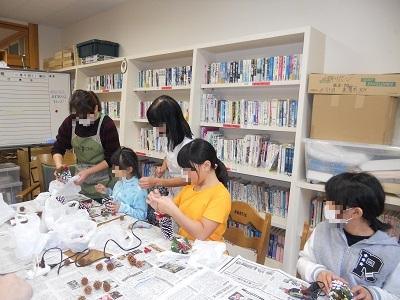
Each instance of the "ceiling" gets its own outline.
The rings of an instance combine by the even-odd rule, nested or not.
[[[112,8],[128,0],[0,0],[0,17],[33,23],[57,27],[61,28],[69,25]]]

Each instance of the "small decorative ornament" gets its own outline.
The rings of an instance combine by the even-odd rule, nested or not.
[[[334,280],[333,282],[332,280],[332,286],[330,291],[328,295],[329,300],[349,300],[353,299],[353,295],[349,287],[344,283],[338,280]]]
[[[162,213],[155,212],[156,217],[160,227],[162,233],[166,239],[171,240],[174,238],[173,225],[172,218],[169,216],[165,214],[160,214]]]
[[[84,296],[79,296],[78,300],[86,300],[86,297]]]
[[[65,167],[61,172],[57,172],[56,174],[56,178],[61,182],[65,184],[69,181],[72,177],[71,173],[68,167]]]
[[[171,251],[178,253],[185,254],[187,254],[192,247],[188,239],[187,238],[175,237],[174,237],[171,244]]]
[[[103,269],[103,264],[102,263],[98,263],[96,266],[96,270],[98,271],[102,271]]]

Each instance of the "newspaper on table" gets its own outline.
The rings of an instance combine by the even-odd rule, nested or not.
[[[219,270],[219,273],[239,283],[244,286],[252,289],[256,291],[260,291],[268,295],[266,299],[275,299],[280,300],[295,299],[288,295],[289,289],[303,289],[308,288],[309,284],[284,272],[280,270],[267,267],[248,260],[241,257],[237,256]],[[246,298],[237,298],[241,300]]]
[[[76,268],[73,266],[64,267],[59,276],[52,276],[46,279],[45,278],[37,279],[31,283],[34,289],[34,300],[55,299],[76,300],[80,296],[85,296],[87,300],[102,299],[116,299],[120,300],[131,299],[160,299],[161,296],[184,280],[198,273],[202,269],[183,264],[179,264],[175,262],[158,261],[157,254],[165,250],[157,244],[148,244],[128,253],[100,261],[103,265],[103,271],[96,271],[96,262],[91,265],[83,268]],[[107,281],[111,286],[111,290],[107,293],[102,289],[96,290],[92,287],[95,280],[102,281]],[[92,288],[92,292],[89,296],[84,293],[84,287],[81,283],[82,277],[87,277]],[[136,259],[142,262],[141,266],[131,266],[127,258],[130,253],[135,255]],[[111,261],[115,267],[113,271],[107,271],[106,264]]]

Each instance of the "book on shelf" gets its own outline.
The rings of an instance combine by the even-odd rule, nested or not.
[[[276,216],[286,218],[288,213],[289,201],[290,192],[288,188],[284,188],[276,186],[269,186],[263,183],[258,183],[240,179],[238,178],[231,178],[228,182],[228,189],[233,200],[245,202],[254,208],[260,213],[268,212]]]
[[[285,242],[285,230],[281,229],[275,229],[275,228],[271,230],[269,239],[267,242],[267,248],[266,257],[276,260],[283,263],[284,246]],[[245,235],[251,238],[256,237],[261,237],[261,232],[255,228],[252,224],[243,224],[236,222],[229,218],[227,223],[228,228],[237,228],[244,231]]]
[[[297,113],[298,101],[295,99],[271,99],[262,101],[258,100],[247,100],[249,99],[234,100],[224,99],[213,94],[203,94],[201,102],[201,110],[200,114],[202,122],[218,123],[223,124],[237,124],[242,126],[257,125],[261,125],[279,127],[296,127],[297,121]]]
[[[120,101],[108,101],[102,103],[102,113],[107,115],[111,118],[113,119],[117,119],[120,118]]]
[[[157,128],[141,128],[140,131],[140,139],[139,137],[140,148],[146,150],[150,151],[167,152],[167,145],[168,141],[166,136],[160,136],[157,131]]]
[[[179,67],[175,67],[159,69],[155,69],[143,70],[139,71],[139,81],[138,83],[140,88],[162,87],[167,86],[186,86],[190,85],[192,76],[192,66],[181,66]]]
[[[309,224],[314,228],[320,222],[325,220],[323,212],[324,202],[324,197],[320,195],[318,195],[311,200],[310,207],[310,215]]]
[[[147,118],[146,114],[148,109],[153,101],[139,101],[138,106],[138,117],[141,119],[145,119]],[[189,118],[189,102],[187,101],[180,100],[176,100],[180,106],[184,117],[187,121]]]
[[[291,175],[293,167],[294,146],[291,144],[282,144],[277,142],[271,141],[269,135],[246,135],[242,138],[226,138],[221,131],[207,130],[202,129],[202,137],[213,145],[217,153],[218,158],[223,161],[229,163],[233,163],[238,165],[263,169],[269,172],[274,171],[281,174]]]
[[[294,55],[267,57],[269,58],[257,58],[233,61],[221,62],[214,62],[206,66],[206,75],[205,82],[208,84],[236,83],[250,83],[276,81],[291,80],[298,80],[300,77],[300,69],[302,54],[292,54]]]
[[[122,73],[113,73],[115,74],[110,74],[95,76],[89,77],[88,90],[97,91],[122,89],[122,85],[123,75]]]
[[[382,222],[390,224],[392,227],[389,229],[388,234],[396,238],[400,244],[400,211],[386,210],[379,218]]]

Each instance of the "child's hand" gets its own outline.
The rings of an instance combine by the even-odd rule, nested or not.
[[[351,290],[352,294],[353,292],[354,298],[352,299],[357,300],[373,300],[373,298],[368,289],[365,288],[361,286],[354,286]]]
[[[317,281],[319,281],[323,283],[324,285],[323,290],[327,295],[331,289],[332,285],[331,284],[333,280],[337,280],[342,281],[342,282],[347,284],[347,282],[343,279],[335,274],[329,271],[322,271],[318,274],[317,279]]]
[[[154,191],[150,192],[147,199],[147,203],[156,211],[165,214],[172,215],[173,208],[177,208],[176,207],[172,200],[168,197],[161,196],[157,189]]]
[[[101,184],[97,184],[95,187],[96,191],[99,193],[106,194],[107,190],[107,187],[105,185]]]
[[[110,210],[113,215],[119,212],[120,204],[119,202],[112,202],[106,205],[109,210]]]
[[[154,187],[156,184],[157,186],[157,178],[149,177],[141,177],[139,181],[139,186],[143,189],[148,189]]]

